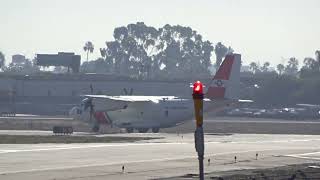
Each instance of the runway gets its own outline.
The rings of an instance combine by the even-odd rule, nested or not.
[[[16,114],[16,116],[0,116],[0,120],[41,120],[45,121],[50,120],[63,120],[70,121],[74,119],[66,116],[48,116],[38,115],[22,114]]]
[[[320,124],[320,120],[293,120],[275,119],[251,118],[238,118],[240,119],[232,118],[216,118],[218,119],[206,120],[203,122],[208,123],[215,123],[219,122],[219,123],[223,122],[228,123],[260,123],[277,124],[316,124],[316,125]]]
[[[320,120],[315,119],[299,120],[269,119],[271,118],[256,118],[234,117],[217,117],[213,118],[208,118],[204,120],[204,126],[205,132],[220,133],[232,133],[255,134],[306,134],[320,135],[320,130],[319,132],[320,124]],[[189,133],[194,131],[194,121],[189,121],[184,124],[171,128],[162,130],[169,133],[178,132]]]
[[[0,145],[0,179],[34,179],[38,180],[47,179],[148,179],[162,178],[182,175],[190,173],[198,173],[198,163],[195,152],[192,133],[186,134],[168,134],[164,133],[156,134],[121,134],[121,136],[136,136],[163,137],[163,139],[150,140],[133,143],[78,144],[42,144],[24,145],[20,144],[12,145],[6,144]],[[314,162],[319,160],[320,149],[320,136],[316,135],[292,135],[240,134],[205,135],[205,139],[206,143],[205,147],[206,161],[209,157],[211,161],[210,167],[206,162],[205,172],[222,171],[238,169],[264,168],[297,163]],[[258,160],[255,160],[255,153],[259,154]],[[123,174],[121,168],[124,164],[125,170]],[[234,156],[237,156],[237,163],[234,162]],[[120,136],[118,135],[105,135],[108,136]]]
[[[50,136],[54,135],[52,131],[32,130],[0,130],[0,135],[22,135],[26,136],[27,135]],[[71,136],[84,136],[93,134],[94,133],[82,132],[73,132],[73,134],[68,135]]]
[[[320,135],[320,120],[314,120],[310,119],[306,120],[285,120],[281,119],[259,118],[230,117],[215,117],[213,118],[205,118],[204,124],[205,132],[212,133],[232,133],[255,134],[307,134]],[[53,126],[73,126],[75,131],[90,132],[92,127],[91,125],[86,122],[79,121],[75,121],[66,116],[50,116],[20,115],[16,117],[0,117],[0,129],[7,130],[52,130]],[[174,133],[178,132],[183,133],[192,133],[194,130],[194,121],[188,120],[183,124],[170,128],[161,129],[160,132],[169,133]],[[109,126],[104,126],[101,132],[108,133],[114,133],[122,131],[118,128],[112,128]]]

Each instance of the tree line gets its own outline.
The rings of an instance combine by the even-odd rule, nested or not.
[[[250,63],[250,70],[257,80],[258,85],[254,89],[252,85],[253,90],[249,97],[254,99],[257,104],[264,106],[273,106],[294,105],[298,103],[316,104],[320,104],[320,94],[319,96],[320,88],[320,52],[318,49],[315,53],[315,58],[309,57],[304,58],[303,62],[303,66],[299,69],[299,60],[293,57],[288,60],[287,65],[279,64],[276,66],[277,72],[268,72],[268,70],[270,63],[266,62],[261,66],[257,66],[257,63]]]
[[[94,44],[90,41],[86,42],[82,49],[86,52],[86,60],[81,66],[81,72],[114,74],[143,80],[147,79],[151,79],[155,80],[178,79],[188,80],[196,78],[203,78],[207,79],[211,75],[210,67],[219,68],[223,58],[229,53],[233,53],[233,49],[219,42],[215,44],[203,38],[201,34],[189,27],[167,24],[159,28],[145,25],[142,21],[132,24],[115,28],[113,34],[113,40],[106,42],[104,47],[98,49],[101,55],[98,59],[89,61],[90,59],[89,55],[95,50]],[[307,57],[303,59],[301,68],[299,68],[299,60],[294,57],[289,58],[285,64],[281,63],[272,68],[270,62],[265,62],[261,65],[256,62],[249,63],[249,75],[258,84],[243,84],[248,88],[252,88],[247,93],[245,97],[255,100],[258,104],[270,106],[287,104],[302,103],[307,103],[320,104],[320,98],[318,94],[320,91],[320,50],[315,50],[315,57]],[[4,72],[25,73],[40,72],[40,68],[35,65],[34,60],[28,60],[23,64],[19,65],[12,63],[5,67],[5,58],[4,54],[0,52],[0,67]],[[55,67],[54,72],[66,72],[65,68]],[[213,63],[211,60],[215,54],[217,60]]]
[[[207,77],[211,74],[210,69],[219,67],[226,54],[234,52],[232,48],[226,46],[220,42],[214,44],[208,40],[204,40],[201,34],[189,27],[177,25],[171,25],[167,24],[159,28],[148,26],[142,22],[139,22],[115,28],[113,34],[113,40],[106,42],[104,47],[98,49],[101,56],[97,59],[89,61],[89,56],[95,49],[94,45],[91,41],[87,41],[82,49],[86,52],[86,61],[82,63],[80,70],[84,73],[99,73],[114,74],[139,79],[185,79]],[[4,56],[1,52],[0,57],[0,65],[5,72],[20,73],[29,73],[41,71],[33,62],[33,60],[27,60],[25,64],[17,64],[11,63],[7,66],[4,66]],[[53,72],[66,72],[65,68],[61,67],[56,67]],[[216,62],[212,63],[211,59],[214,54],[216,57]]]
[[[6,59],[5,60],[5,56],[0,50],[0,68],[3,72],[7,73],[20,74],[29,74],[33,73],[40,72],[40,67],[38,67],[35,63],[35,59],[32,60],[28,59],[24,59],[26,60],[22,63],[17,64],[13,62],[9,63],[6,67],[5,63]]]
[[[178,25],[173,26],[168,24],[162,27],[157,29],[151,26],[147,26],[142,22],[137,23],[115,28],[113,35],[114,40],[105,42],[106,46],[100,49],[101,58],[94,61],[90,61],[84,62],[81,69],[85,72],[89,72],[110,73],[132,77],[139,79],[170,79],[174,78],[181,79],[187,79],[191,77],[209,77],[210,73],[209,68],[212,64],[211,57],[214,51],[216,58],[215,68],[219,66],[223,58],[226,54],[234,52],[231,47],[227,47],[220,42],[214,44],[207,40],[204,40],[200,34],[191,28]],[[83,48],[87,55],[94,50],[93,42],[88,41]]]

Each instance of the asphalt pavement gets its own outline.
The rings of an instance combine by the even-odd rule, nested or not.
[[[0,145],[0,179],[25,179],[23,180],[64,179],[153,179],[184,175],[198,172],[198,164],[197,157],[195,152],[192,133],[184,134],[168,134],[164,133],[156,134],[149,133],[143,134],[135,134],[128,134],[104,135],[102,136],[134,136],[163,137],[163,139],[146,140],[133,143],[78,144],[35,144],[31,145],[19,144],[4,144]],[[311,162],[317,162],[320,158],[320,135],[283,135],[251,134],[211,134],[205,136],[205,164],[205,172],[224,171],[239,169],[266,168],[284,165]],[[233,161],[235,156],[237,156],[237,162]],[[256,161],[256,153],[258,153],[258,158]],[[206,161],[210,158],[210,164]]]

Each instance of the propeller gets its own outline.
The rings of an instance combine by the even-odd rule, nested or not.
[[[127,88],[123,88],[123,91],[125,95],[133,95],[133,88],[130,88],[130,91],[128,92]]]
[[[126,88],[123,88],[124,94],[127,95],[128,95],[128,92]]]
[[[94,107],[92,100],[92,98],[85,98],[82,102],[84,106],[84,111],[88,110],[89,108],[89,115],[90,115],[89,119],[91,122],[92,118],[92,117],[94,113],[95,112]]]
[[[93,120],[93,119],[95,112],[93,101],[93,99],[91,98],[87,98],[83,100],[84,107],[84,111],[89,110],[89,121],[92,125],[93,124],[92,130],[95,132],[98,132],[100,127],[98,122],[95,120]]]
[[[130,88],[130,90],[129,95],[133,95],[133,88]]]
[[[90,117],[90,121],[93,125],[92,130],[94,132],[98,132],[100,128],[100,126],[96,119],[93,120],[93,116],[95,118],[94,116],[95,112],[94,105],[92,101],[92,98],[90,98],[88,102],[89,107],[90,109],[89,108]]]

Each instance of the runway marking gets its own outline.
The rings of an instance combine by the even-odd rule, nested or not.
[[[35,117],[40,115],[26,114],[17,114],[14,116],[19,117]]]
[[[171,161],[176,160],[191,159],[199,157],[197,156],[179,156],[181,157],[167,158],[162,158],[152,159],[142,160],[128,161],[124,161],[109,163],[102,163],[90,164],[82,165],[66,166],[54,167],[50,168],[46,168],[30,169],[26,170],[12,171],[0,172],[0,175],[5,174],[6,174],[27,173],[32,172],[56,170],[62,170],[79,168],[90,167],[103,166],[107,166],[123,164],[137,163],[152,162],[156,162]],[[256,152],[256,150],[248,150],[244,151],[236,151],[217,153],[211,154],[205,156],[214,156],[232,154],[241,153]],[[259,152],[269,151],[272,150],[276,150],[274,149],[265,149],[263,150],[259,150]]]
[[[271,123],[276,124],[274,123],[283,124],[320,124],[320,122],[318,121],[305,121],[289,120],[278,120],[280,121],[274,120],[205,120],[205,123],[214,123],[218,122],[233,123]]]
[[[55,117],[51,118],[47,117],[0,117],[0,119],[7,119],[22,120],[73,120],[73,118],[63,118]]]
[[[175,143],[137,143],[113,144],[107,144],[89,145],[74,146],[64,147],[55,147],[45,148],[27,149],[16,149],[0,150],[0,154],[7,153],[27,152],[31,152],[48,151],[63,150],[82,149],[92,148],[111,147],[117,147],[130,146],[134,145],[136,146],[155,145],[169,145],[184,144],[188,144],[190,143],[177,142]]]
[[[303,142],[316,141],[320,141],[320,139],[299,139],[301,140],[297,139],[299,140],[293,139],[289,140],[278,140],[262,141],[240,141],[234,142],[236,141],[227,142],[230,143],[235,143],[233,144],[244,143],[252,144],[257,143],[255,144],[262,143],[278,143],[293,142]]]
[[[320,154],[320,151],[317,152],[308,153],[294,154],[286,155],[287,157],[291,157],[303,159],[320,160],[320,157],[311,157],[308,155],[313,155]]]
[[[0,149],[0,154],[10,153],[29,152],[53,151],[63,150],[82,149],[94,148],[109,147],[122,147],[131,146],[160,145],[168,145],[187,144],[191,144],[194,142],[165,142],[155,143],[149,142],[151,143],[129,143],[109,144],[99,144],[91,145],[93,144],[88,145],[84,145],[59,147],[37,148],[33,149]],[[294,140],[280,140],[260,141],[255,141],[249,142],[251,141],[239,141],[235,142],[235,141],[228,142],[220,141],[215,141],[207,142],[204,144],[223,144],[227,143],[236,144],[256,144],[267,143],[271,143],[300,142],[316,141],[320,141],[320,139],[306,139],[296,140],[292,139]]]

